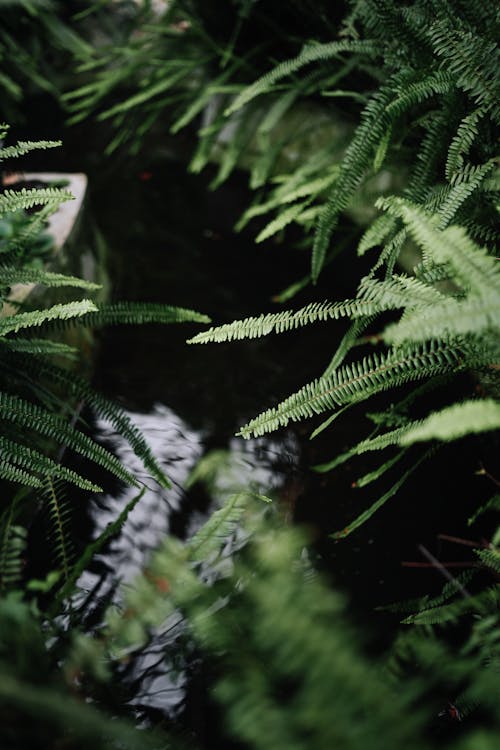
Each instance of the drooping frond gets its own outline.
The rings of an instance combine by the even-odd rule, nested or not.
[[[32,358],[15,354],[15,361],[17,367],[27,367],[36,374],[38,379],[46,379],[56,386],[62,387],[69,397],[75,397],[84,401],[103,417],[110,421],[129,443],[134,452],[143,462],[145,466],[151,474],[162,487],[169,488],[170,482],[155,457],[139,429],[135,426],[128,415],[114,402],[95,391],[85,380],[74,373],[69,373],[40,358],[35,364]]]
[[[71,287],[84,289],[88,291],[94,291],[100,289],[101,285],[81,278],[65,275],[27,266],[20,268],[4,266],[0,266],[0,285],[10,285],[18,283],[34,283],[41,284],[48,287]]]
[[[12,422],[41,435],[48,437],[60,444],[72,448],[85,458],[98,464],[128,484],[138,486],[137,480],[124,468],[119,460],[108,451],[82,433],[70,426],[66,420],[20,398],[0,392],[0,418]]]
[[[276,407],[266,411],[241,428],[239,434],[246,438],[262,435],[287,425],[289,421],[297,421],[336,408],[341,405],[365,398],[377,392],[414,380],[431,377],[449,371],[456,372],[464,367],[459,347],[430,341],[422,346],[394,351],[384,356],[372,355],[354,363],[340,368],[328,376],[320,378],[305,386]]]
[[[297,311],[284,311],[277,313],[270,313],[248,318],[219,326],[211,328],[198,334],[189,340],[188,343],[196,343],[221,342],[261,337],[274,332],[281,333],[301,327],[317,321],[323,321],[350,316],[354,317],[368,315],[375,311],[375,305],[370,301],[347,300],[339,303],[312,303]]]
[[[62,571],[65,580],[68,580],[70,572],[72,553],[68,520],[70,511],[69,504],[65,496],[64,485],[60,482],[55,482],[51,477],[47,477],[44,483],[42,497],[48,508],[48,514],[50,518],[51,534],[53,541],[51,545],[58,565]]]
[[[118,303],[102,304],[86,312],[75,321],[68,319],[68,323],[60,316],[55,316],[50,324],[56,327],[62,327],[73,322],[78,324],[95,328],[123,324],[140,324],[153,323],[164,324],[190,322],[207,323],[211,322],[208,316],[189,309],[155,303],[129,302],[116,302]]]
[[[37,310],[33,312],[22,313],[4,318],[0,319],[0,337],[16,332],[22,329],[37,327],[42,325],[47,321],[57,321],[66,320],[79,317],[99,310],[91,300],[82,300],[63,304],[57,304],[45,310]]]
[[[16,337],[14,338],[9,338],[7,344],[9,352],[16,352],[28,354],[40,355],[50,357],[63,357],[76,361],[78,354],[77,348],[61,342],[53,341],[49,339],[36,339]]]
[[[226,115],[230,115],[247,104],[256,97],[272,90],[274,84],[310,63],[330,59],[344,52],[354,52],[373,56],[379,52],[370,41],[337,41],[324,44],[307,44],[298,56],[282,63],[247,87],[240,93],[226,110]]]
[[[485,107],[479,107],[464,117],[459,126],[456,133],[451,142],[448,151],[445,169],[446,179],[451,180],[454,174],[463,167],[464,158],[468,153],[479,133],[478,124],[487,111]]]
[[[408,469],[404,472],[394,484],[386,492],[348,524],[345,528],[332,534],[331,537],[335,539],[340,539],[348,536],[366,522],[370,518],[389,500],[396,495],[399,490],[407,480],[420,465],[428,456],[429,452],[423,455]]]
[[[102,488],[81,476],[72,470],[62,466],[33,448],[28,447],[18,442],[14,442],[0,435],[0,447],[4,460],[8,461],[28,473],[38,475],[41,477],[51,476],[65,480],[85,490],[92,492],[102,492]],[[15,481],[21,481],[20,477]]]

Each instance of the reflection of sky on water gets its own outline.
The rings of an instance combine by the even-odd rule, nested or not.
[[[163,489],[146,473],[141,461],[135,455],[129,445],[107,420],[98,419],[94,436],[112,450],[122,462],[146,487],[144,495],[129,515],[120,533],[96,557],[77,582],[81,592],[74,603],[83,607],[87,615],[104,600],[120,605],[119,583],[128,583],[146,567],[151,553],[170,530],[172,514],[184,514],[186,537],[192,536],[208,515],[195,507],[185,486],[190,473],[204,453],[205,434],[192,429],[166,405],[156,404],[151,412],[147,414],[127,412],[133,422],[141,431],[172,484],[170,489]],[[297,444],[292,434],[286,434],[280,439],[263,438],[247,441],[237,438],[229,439],[226,459],[210,485],[209,512],[216,509],[231,493],[249,489],[260,494],[271,495],[279,490],[298,460]],[[175,615],[153,634],[150,642],[123,671],[123,676],[135,697],[130,702],[135,705],[158,709],[173,717],[180,708],[185,697],[186,675],[182,668],[174,673],[165,656],[165,650],[173,651],[175,659],[175,642],[183,633],[183,619]],[[109,523],[113,522],[137,493],[137,489],[122,486],[117,493],[96,497],[91,513],[94,528],[93,539],[97,538]]]

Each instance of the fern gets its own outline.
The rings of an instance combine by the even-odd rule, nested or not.
[[[287,311],[266,314],[219,326],[200,333],[188,340],[189,344],[215,342],[219,343],[227,341],[261,337],[273,332],[280,333],[304,326],[317,321],[324,321],[352,315],[367,315],[376,308],[370,301],[347,300],[339,303],[312,303],[295,312]]]
[[[278,406],[263,413],[241,428],[239,434],[246,438],[261,435],[287,425],[290,420],[297,421],[350,402],[364,398],[383,390],[400,385],[409,381],[433,376],[448,371],[456,372],[463,368],[458,349],[447,345],[439,345],[431,342],[418,348],[392,352],[384,357],[374,355],[334,371],[331,375],[318,379],[307,385],[284,401]]]
[[[6,318],[0,319],[0,337],[3,337],[11,333],[15,333],[23,329],[37,327],[43,324],[47,321],[58,320],[62,321],[81,316],[97,311],[96,305],[89,300],[84,300],[68,303],[55,305],[45,310],[38,310],[33,312],[23,313]]]
[[[52,524],[54,542],[52,544],[53,554],[60,570],[62,570],[64,580],[68,580],[70,572],[72,552],[71,548],[70,535],[68,528],[69,507],[65,498],[62,485],[56,483],[48,476],[44,484],[43,494],[43,498],[47,505]]]
[[[69,287],[80,288],[89,291],[95,291],[101,288],[101,285],[80,278],[52,272],[35,268],[24,267],[20,268],[4,266],[0,266],[0,284],[5,285],[34,283],[43,285],[49,287]]]
[[[0,417],[52,439],[74,449],[84,457],[98,464],[128,484],[138,486],[137,480],[130,474],[114,456],[94,441],[70,426],[63,418],[52,414],[47,410],[30,403],[17,397],[0,392]]]
[[[226,110],[225,114],[229,115],[245,106],[254,98],[270,91],[276,82],[313,62],[329,59],[347,51],[370,55],[378,54],[371,42],[359,42],[343,41],[324,44],[317,44],[306,46],[298,56],[281,64],[246,88],[242,92]]]
[[[56,188],[31,189],[23,188],[17,191],[9,189],[0,194],[0,216],[11,211],[24,210],[29,209],[37,205],[58,205],[62,202],[75,199],[69,192]]]

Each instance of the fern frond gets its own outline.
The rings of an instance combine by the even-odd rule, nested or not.
[[[406,450],[402,450],[372,471],[367,473],[355,481],[352,486],[357,488],[361,488],[377,480],[393,467],[398,462],[403,458],[406,453]]]
[[[379,90],[372,98],[361,115],[361,121],[341,163],[339,176],[334,185],[319,221],[317,227],[312,256],[312,278],[316,281],[323,266],[331,235],[336,224],[338,216],[346,207],[372,163],[372,159],[377,145],[383,138],[387,130],[388,120],[384,112],[393,95],[391,85]]]
[[[427,76],[422,75],[418,81],[410,83],[396,89],[397,97],[387,105],[386,111],[387,115],[393,118],[399,116],[416,104],[424,101],[435,94],[445,94],[450,91],[453,85],[453,76],[448,70],[438,70],[430,72]]]
[[[475,100],[478,105],[486,105],[491,108],[492,115],[498,120],[499,111],[498,102],[498,90],[500,62],[500,54],[496,43],[467,30],[448,27],[438,21],[429,28],[428,36],[438,57],[442,59],[443,63],[456,77],[457,85],[469,94]]]
[[[0,435],[0,448],[2,452],[4,460],[8,461],[21,469],[30,473],[40,474],[42,477],[47,476],[52,476],[63,479],[85,490],[92,492],[102,492],[102,488],[71,470],[61,465],[32,448],[30,448],[20,443],[12,441]]]
[[[451,142],[448,151],[445,169],[445,175],[448,180],[451,180],[454,174],[463,167],[464,157],[467,155],[479,132],[478,125],[482,117],[484,117],[487,111],[486,107],[479,107],[464,117],[459,126],[456,133]]]
[[[49,476],[44,482],[43,497],[48,506],[48,510],[51,521],[54,541],[52,547],[56,559],[58,564],[61,567],[65,582],[69,579],[72,553],[70,539],[70,533],[67,528],[68,522],[69,507],[61,483],[56,484]]]
[[[436,222],[421,209],[400,198],[391,198],[377,201],[379,208],[383,206],[396,215],[401,216],[415,240],[422,248],[424,252],[424,262],[431,262],[437,264],[449,264],[453,269],[465,288],[475,292],[480,296],[486,288],[497,292],[498,288],[500,271],[497,260],[488,255],[487,250],[476,245],[460,226],[451,226],[441,230],[436,226]]]
[[[40,141],[19,141],[14,145],[0,147],[0,160],[19,157],[33,150],[43,150],[56,147],[60,147],[62,145],[62,141],[46,141],[42,140]]]
[[[77,348],[60,342],[52,341],[48,339],[35,339],[15,337],[4,341],[10,352],[15,352],[52,357],[64,357],[76,361],[78,354]]]
[[[0,534],[0,592],[4,592],[8,588],[18,583],[22,575],[23,563],[22,556],[26,547],[27,532],[25,528],[19,525],[14,524],[14,510],[16,503],[15,497],[10,504],[9,508],[2,519]]]
[[[189,322],[206,323],[212,322],[208,316],[189,309],[154,303],[117,302],[119,303],[102,304],[85,313],[75,321],[68,319],[69,324],[75,323],[91,327],[100,327],[125,324],[142,324],[153,323],[164,324]],[[63,327],[67,324],[62,318],[57,316],[50,323],[56,327]]]
[[[372,355],[350,365],[341,367],[330,375],[316,380],[305,386],[276,407],[266,411],[241,428],[239,434],[246,438],[262,435],[287,425],[289,421],[297,421],[350,402],[367,398],[377,392],[400,385],[411,380],[431,377],[447,371],[457,372],[464,367],[459,349],[455,346],[431,342],[420,347],[392,352],[384,356]]]
[[[0,285],[10,285],[18,283],[34,283],[41,284],[48,287],[71,287],[84,289],[88,291],[94,291],[100,289],[101,285],[80,278],[29,267],[18,268],[6,266],[0,266]]]
[[[475,550],[476,555],[483,564],[497,574],[500,574],[500,549],[493,547],[486,549],[479,549]]]
[[[274,219],[262,229],[255,239],[256,243],[260,243],[270,238],[298,219],[305,209],[310,205],[311,199],[309,200],[294,204],[281,211],[275,219]]]
[[[73,449],[85,458],[96,463],[126,483],[137,487],[138,483],[134,476],[127,471],[116,457],[97,443],[72,427],[62,418],[42,408],[17,397],[0,392],[0,417],[45,436]]]
[[[284,311],[277,313],[270,313],[248,318],[219,326],[199,333],[186,343],[195,344],[213,342],[221,343],[227,341],[261,337],[274,332],[281,333],[301,327],[317,321],[325,321],[348,316],[361,316],[373,313],[376,308],[371,301],[347,300],[343,302],[331,303],[311,303],[297,311]]]
[[[128,416],[117,404],[98,393],[82,378],[74,373],[69,373],[45,360],[39,360],[34,364],[33,359],[15,353],[14,365],[18,368],[24,367],[37,376],[38,381],[46,379],[57,387],[62,387],[69,398],[74,397],[84,401],[103,417],[109,420],[118,432],[127,440],[134,452],[143,462],[145,466],[161,487],[168,488],[172,486],[141,433]]]
[[[65,201],[75,199],[72,194],[64,190],[56,188],[30,189],[23,188],[17,191],[9,189],[0,194],[0,216],[7,212],[31,208],[36,205],[58,205]]]
[[[367,55],[377,55],[378,51],[371,41],[336,41],[328,43],[307,45],[297,57],[283,62],[242,91],[225,111],[226,116],[230,115],[249,103],[254,98],[272,90],[274,84],[310,63],[327,60],[344,52],[352,52]]]
[[[402,445],[409,445],[415,442],[436,439],[447,441],[456,439],[468,434],[500,429],[500,404],[492,399],[465,401],[432,413],[418,424],[411,427],[401,436],[398,442]]]
[[[33,312],[21,313],[6,318],[0,319],[0,337],[4,336],[10,333],[14,333],[22,329],[37,327],[43,324],[47,321],[57,321],[80,317],[98,310],[95,304],[88,299],[64,304],[57,304],[45,310],[37,310]]]
[[[60,604],[69,596],[73,593],[76,583],[81,575],[88,567],[95,554],[101,550],[106,543],[120,532],[130,514],[142,498],[146,490],[145,486],[141,491],[130,500],[115,520],[107,524],[105,528],[94,541],[87,544],[83,552],[71,569],[62,587],[57,593],[55,601],[50,610],[58,613]]]
[[[238,525],[247,507],[251,493],[241,492],[230,496],[223,507],[213,513],[209,519],[188,543],[187,547],[190,557],[197,562],[208,561],[219,551]]]
[[[0,477],[6,481],[18,483],[24,486],[36,488],[41,487],[43,483],[40,478],[29,472],[16,466],[9,461],[2,457],[0,460]]]
[[[340,539],[348,536],[366,522],[378,510],[399,491],[402,486],[413,473],[419,467],[421,463],[429,457],[430,450],[421,456],[410,468],[403,473],[393,486],[360,514],[343,529],[331,534],[332,539]]]
[[[397,223],[393,217],[387,214],[382,214],[373,221],[365,231],[357,247],[357,255],[362,256],[369,250],[381,244],[389,235],[393,233],[397,225]]]

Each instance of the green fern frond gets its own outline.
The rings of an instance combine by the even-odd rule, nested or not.
[[[22,313],[12,316],[0,319],[0,338],[10,333],[14,333],[22,329],[40,326],[47,321],[60,321],[83,316],[89,313],[96,312],[98,309],[92,301],[88,300],[83,300],[62,304],[57,304],[45,310],[39,310],[32,312]]]
[[[251,492],[241,492],[230,496],[223,507],[213,513],[209,519],[188,543],[187,547],[191,559],[197,562],[209,561],[219,551],[238,525],[247,507]]]
[[[29,472],[16,466],[4,458],[0,458],[0,477],[7,481],[17,483],[24,486],[36,488],[41,487],[43,483],[40,478]]]
[[[435,221],[421,209],[400,198],[391,198],[377,201],[378,207],[386,207],[388,211],[401,217],[404,221],[415,240],[424,251],[424,262],[429,262],[437,264],[449,264],[453,269],[465,288],[475,292],[480,296],[486,288],[497,292],[500,275],[500,271],[497,260],[488,255],[487,250],[476,245],[460,226],[451,226],[441,231],[437,226]]]
[[[51,325],[59,328],[71,323],[92,327],[100,327],[125,324],[142,324],[153,323],[164,324],[189,322],[206,323],[212,322],[208,316],[189,309],[155,303],[129,302],[119,302],[117,303],[103,304],[88,311],[76,320],[70,319],[66,322],[61,316],[55,316],[51,321]]]
[[[272,90],[274,84],[310,63],[328,60],[344,52],[352,52],[365,55],[377,55],[378,51],[371,41],[336,41],[323,44],[313,44],[305,46],[299,55],[294,58],[281,63],[272,70],[247,87],[240,93],[226,110],[226,116],[230,115],[249,103],[254,98]]]
[[[403,458],[406,453],[406,450],[402,450],[372,471],[367,473],[355,481],[352,486],[357,488],[361,488],[376,481],[394,466],[398,462]]]
[[[337,222],[339,214],[345,209],[356,190],[361,183],[365,174],[372,164],[373,155],[377,146],[382,140],[387,130],[388,122],[385,111],[393,96],[392,87],[389,85],[379,90],[372,98],[361,115],[361,121],[341,163],[339,176],[334,185],[319,221],[317,227],[312,256],[312,273],[313,281],[317,280],[324,263],[331,235]]]
[[[27,532],[25,528],[14,523],[14,512],[17,498],[13,498],[8,509],[2,518],[0,528],[0,592],[4,592],[8,588],[18,583],[22,575],[23,563],[22,556],[26,547]]]
[[[298,219],[298,218],[309,205],[312,199],[309,200],[294,204],[281,211],[275,219],[274,219],[262,229],[255,239],[256,243],[262,242],[273,236]]]
[[[130,500],[115,520],[107,524],[105,528],[94,541],[88,544],[76,562],[72,567],[61,589],[57,593],[56,598],[51,608],[54,613],[59,611],[59,607],[64,600],[74,592],[74,588],[79,578],[88,567],[95,554],[100,551],[107,542],[119,533],[130,514],[142,498],[146,490],[145,486],[141,491]]]
[[[74,196],[70,193],[61,189],[55,188],[31,189],[23,188],[17,191],[9,189],[0,194],[0,216],[10,211],[25,210],[31,208],[36,205],[58,205],[63,202],[69,200],[73,200]]]
[[[18,141],[15,145],[0,147],[0,160],[19,157],[33,150],[43,150],[56,147],[60,147],[62,145],[62,141],[46,141],[42,140],[40,141]]]
[[[0,392],[0,418],[10,421],[23,427],[50,438],[58,443],[72,448],[85,458],[96,463],[129,485],[138,486],[137,480],[122,465],[118,459],[100,445],[69,425],[66,420],[42,408],[17,397]]]
[[[416,442],[434,439],[445,441],[454,440],[470,433],[477,433],[492,430],[500,429],[500,404],[492,399],[465,401],[432,413],[402,435],[399,441],[400,445],[409,445]]]
[[[500,574],[500,549],[493,547],[486,549],[479,549],[475,550],[476,555],[484,565],[493,571],[497,574]]]
[[[61,483],[56,483],[48,476],[45,481],[42,495],[48,507],[48,511],[51,521],[54,542],[51,545],[58,564],[62,571],[65,581],[69,579],[70,572],[72,552],[70,540],[70,533],[68,529],[68,522],[69,506]]]
[[[408,311],[400,321],[390,325],[385,328],[382,335],[385,342],[397,346],[410,342],[416,342],[436,338],[453,338],[462,335],[480,335],[489,329],[498,332],[500,328],[500,297],[497,292],[488,298],[484,295],[479,299],[472,295],[463,300],[449,299],[443,302],[424,308]]]
[[[452,185],[445,199],[438,208],[438,213],[440,217],[439,228],[445,228],[450,224],[464,203],[479,187],[483,183],[494,167],[494,160],[482,165],[467,167],[455,174],[452,179]]]
[[[397,97],[387,105],[386,111],[387,115],[393,118],[398,117],[413,106],[424,101],[430,97],[439,94],[445,94],[450,91],[453,85],[453,76],[448,70],[437,70],[430,73],[426,76],[422,74],[420,80],[405,85],[396,89]]]
[[[88,291],[94,291],[100,289],[101,285],[80,278],[29,267],[18,268],[5,266],[0,266],[0,284],[5,285],[33,283],[41,284],[48,287],[71,287],[84,289]]]
[[[361,513],[342,530],[332,533],[331,536],[334,539],[340,539],[348,536],[362,525],[378,511],[389,500],[395,495],[407,480],[420,465],[425,460],[430,456],[430,450],[421,456],[409,469],[404,472],[389,490],[388,490],[371,505]]]
[[[460,351],[457,347],[431,341],[423,346],[392,352],[384,356],[376,355],[369,356],[348,366],[343,366],[328,376],[320,378],[305,386],[276,407],[266,411],[241,428],[239,434],[246,438],[262,435],[287,425],[289,421],[298,421],[351,402],[367,398],[377,392],[392,388],[412,380],[431,377],[449,371],[457,372],[464,367]]]
[[[362,256],[369,250],[376,246],[381,245],[386,238],[393,233],[397,225],[395,219],[391,216],[387,214],[382,214],[373,221],[365,231],[357,247],[357,255]]]
[[[98,393],[82,378],[74,373],[70,374],[64,370],[53,365],[44,359],[40,359],[34,364],[33,359],[22,355],[14,354],[13,363],[16,368],[25,368],[36,377],[38,382],[46,379],[57,387],[63,388],[68,397],[75,397],[85,402],[104,418],[108,419],[115,428],[128,442],[136,455],[141,459],[148,470],[160,485],[165,488],[170,488],[170,482],[152,452],[139,429],[133,423],[129,417],[117,404]]]
[[[464,117],[459,126],[456,133],[451,142],[448,151],[445,169],[445,175],[448,180],[452,179],[453,175],[463,167],[464,158],[468,153],[479,133],[478,124],[487,112],[487,108],[483,107],[479,107]]]
[[[49,476],[63,479],[85,490],[92,492],[102,492],[102,488],[71,470],[58,464],[58,463],[45,456],[38,451],[17,442],[14,442],[0,435],[0,448],[2,451],[4,460],[11,463],[30,474],[33,473],[41,475],[42,477]]]
[[[35,339],[15,337],[4,341],[10,352],[15,352],[52,357],[64,357],[71,360],[76,360],[78,356],[78,352],[77,348],[60,342],[52,341],[48,339]]]
[[[343,302],[331,303],[311,303],[297,311],[284,311],[277,313],[270,313],[248,318],[219,326],[199,333],[187,342],[191,344],[195,343],[222,342],[260,337],[274,333],[281,333],[301,327],[317,321],[325,321],[348,316],[361,316],[373,313],[376,308],[370,301],[347,300]]]
[[[500,68],[500,54],[496,43],[467,30],[449,27],[438,21],[429,28],[428,36],[438,57],[442,59],[443,63],[456,77],[457,85],[466,92],[480,105],[486,105],[491,108],[492,115],[497,119],[499,114],[498,99],[498,72]]]

